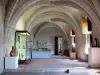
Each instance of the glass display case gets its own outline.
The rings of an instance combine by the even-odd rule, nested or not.
[[[15,43],[16,51],[16,55],[17,55],[19,60],[19,64],[22,63],[29,63],[31,60],[31,49],[32,51],[31,43],[31,39],[30,34],[26,31],[16,31],[15,34]]]

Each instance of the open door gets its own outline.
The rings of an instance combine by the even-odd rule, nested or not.
[[[62,43],[62,36],[55,36],[55,55],[63,54]]]
[[[54,54],[57,55],[58,55],[58,38],[59,37],[55,36],[55,50]]]

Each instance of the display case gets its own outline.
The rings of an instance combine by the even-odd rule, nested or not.
[[[16,54],[17,55],[19,62],[19,64],[24,63],[29,63],[31,60],[31,49],[32,51],[31,43],[31,39],[30,34],[26,31],[16,31],[15,34],[15,40]]]

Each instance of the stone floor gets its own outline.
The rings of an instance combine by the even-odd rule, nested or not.
[[[52,58],[48,59],[32,59],[30,64],[25,64],[19,65],[19,68],[67,68],[80,67],[86,67],[84,68],[88,67],[88,63],[86,62],[81,62],[77,60],[71,60],[67,58],[69,57],[61,56],[53,56]]]
[[[63,56],[52,56],[52,58],[48,59],[32,59],[30,64],[20,64],[18,69],[16,69],[13,73],[13,70],[10,70],[10,73],[8,69],[8,73],[6,72],[2,75],[100,75],[98,74],[92,74],[97,72],[98,71],[94,69],[90,69],[88,68],[88,64],[87,62],[83,62],[76,60],[72,60],[67,57]],[[67,71],[69,68],[69,74],[65,73],[66,69]],[[37,70],[37,74],[36,72]],[[15,72],[17,73],[14,73]]]

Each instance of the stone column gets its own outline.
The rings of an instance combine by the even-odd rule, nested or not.
[[[0,5],[0,75],[3,71],[4,67],[4,23],[3,16],[1,2]]]
[[[5,50],[6,48],[5,52],[5,56],[10,56],[10,51],[12,50],[12,46],[14,46],[15,36],[15,30],[12,28],[9,29],[8,27],[9,31],[11,31],[9,33],[7,32],[5,33],[9,35],[6,37],[5,48],[6,46]]]
[[[87,61],[87,57],[85,53],[85,49],[86,41],[86,37],[83,33],[82,36],[83,37],[77,38],[76,39],[76,48],[77,58],[84,61]]]
[[[93,24],[92,27],[92,32],[93,42],[93,46],[97,45],[96,44],[96,42],[95,38],[98,39],[99,39],[99,37],[97,31],[95,27],[95,24]]]
[[[70,42],[69,48],[70,50],[70,54],[72,51],[72,37],[70,35],[70,39],[69,43]]]

